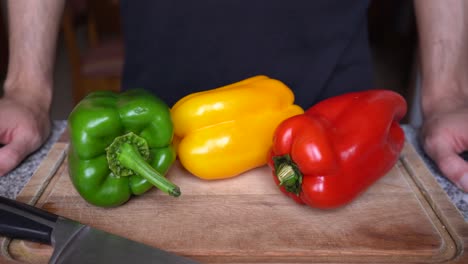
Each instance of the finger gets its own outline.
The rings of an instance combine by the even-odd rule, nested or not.
[[[29,148],[23,147],[21,142],[14,141],[0,148],[0,177],[5,175],[16,167],[30,152]]]
[[[468,191],[468,163],[453,149],[447,144],[439,144],[438,147],[432,149],[428,151],[428,154],[434,161],[444,175],[461,189],[466,192]]]

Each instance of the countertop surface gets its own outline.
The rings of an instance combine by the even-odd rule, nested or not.
[[[21,190],[27,183],[41,162],[46,156],[49,150],[58,139],[63,132],[67,125],[65,120],[58,120],[53,122],[52,132],[49,138],[40,149],[33,153],[28,157],[14,170],[8,174],[0,178],[0,196],[15,198]],[[418,130],[415,128],[407,125],[403,125],[407,141],[413,145],[424,161],[438,182],[448,195],[450,199],[463,215],[465,220],[468,221],[468,193],[465,193],[460,190],[443,176],[432,161],[427,156],[422,149],[418,140]]]

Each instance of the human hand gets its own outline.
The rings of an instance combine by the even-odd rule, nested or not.
[[[49,135],[51,126],[48,107],[44,107],[36,101],[32,100],[25,100],[12,96],[5,95],[0,101],[0,144],[4,145],[0,150],[0,176],[4,175],[13,169],[28,155],[40,147]]]
[[[444,175],[461,189],[466,192],[468,191],[468,162],[463,159],[459,154],[468,150],[468,101],[457,104],[456,102],[447,103],[445,107],[440,107],[426,114],[423,122],[421,138],[423,146],[426,152],[434,161]]]

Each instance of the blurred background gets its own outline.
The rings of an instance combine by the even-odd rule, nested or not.
[[[102,0],[98,1],[84,0],[68,0],[62,21],[60,35],[58,41],[55,72],[54,76],[55,88],[52,109],[52,118],[56,120],[62,120],[67,118],[74,105],[88,92],[99,89],[119,90],[120,76],[123,63],[123,49],[120,24],[119,0]],[[412,1],[400,0],[373,0],[368,12],[369,22],[369,35],[375,66],[375,79],[378,87],[395,90],[406,98],[410,107],[410,112],[403,121],[418,126],[421,121],[418,98],[419,89],[418,84],[416,59],[417,49],[417,34],[413,9]],[[0,25],[0,84],[3,83],[7,69],[8,57],[8,48],[6,22],[6,0],[1,0]]]

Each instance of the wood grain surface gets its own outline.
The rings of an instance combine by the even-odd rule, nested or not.
[[[172,168],[168,177],[181,187],[182,196],[174,198],[154,189],[120,207],[107,209],[99,208],[88,204],[77,194],[70,181],[65,157],[67,146],[66,142],[58,142],[17,199],[34,205],[56,214],[153,246],[198,260],[203,263],[468,263],[468,258],[464,253],[468,240],[468,226],[410,144],[406,144],[399,161],[392,170],[352,203],[336,210],[323,211],[299,205],[279,192],[272,179],[270,170],[265,166],[231,179],[212,181],[201,180],[189,174],[176,163]],[[53,251],[50,246],[18,240],[5,239],[3,243],[5,259],[9,257],[24,263],[46,263]]]

